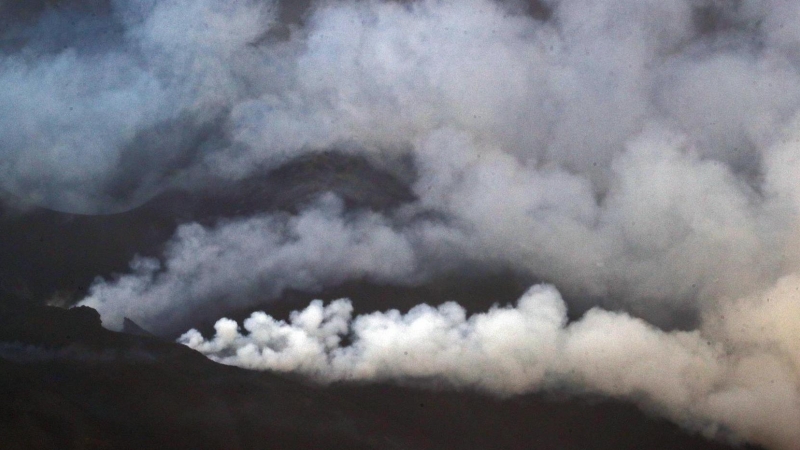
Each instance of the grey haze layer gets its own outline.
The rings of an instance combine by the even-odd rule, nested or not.
[[[101,19],[77,12],[51,10],[14,36],[19,48],[0,55],[0,187],[26,201],[62,210],[95,213],[131,208],[169,187],[200,188],[208,179],[238,180],[302,156],[332,149],[361,156],[408,179],[416,199],[389,211],[349,210],[336,196],[326,195],[297,213],[232,218],[212,226],[182,224],[161,259],[137,258],[128,274],[95,283],[83,304],[98,309],[107,327],[120,327],[125,316],[155,332],[198,310],[251,307],[280,297],[288,289],[316,291],[355,279],[410,286],[468,267],[480,272],[503,266],[556,287],[534,287],[515,308],[498,308],[470,318],[455,305],[351,318],[347,303],[313,304],[288,325],[257,314],[245,323],[244,333],[223,319],[211,340],[190,331],[183,342],[227,363],[276,370],[295,370],[322,380],[435,378],[506,395],[556,386],[634,399],[687,426],[783,449],[797,448],[800,413],[798,230],[800,147],[800,5],[793,2],[691,0],[547,1],[545,18],[533,18],[513,6],[487,0],[394,2],[338,1],[314,3],[303,22],[278,35],[279,5],[266,1],[114,0]],[[690,307],[702,318],[696,331],[664,332],[643,322]],[[596,310],[568,325],[560,293],[579,302],[605,299],[629,313]],[[350,334],[351,346],[340,346],[339,337]]]

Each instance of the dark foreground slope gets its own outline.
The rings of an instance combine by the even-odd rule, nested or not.
[[[686,433],[666,421],[648,418],[634,407],[610,401],[589,402],[584,399],[549,400],[535,394],[501,401],[473,393],[434,392],[382,385],[319,387],[269,373],[253,372],[214,363],[185,347],[148,336],[110,332],[101,328],[96,312],[86,307],[66,310],[47,307],[25,308],[3,307],[0,311],[0,431],[3,449],[134,449],[141,448],[232,449],[437,449],[448,448],[471,449],[721,449],[726,447]]]

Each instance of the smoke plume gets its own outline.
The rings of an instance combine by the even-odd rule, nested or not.
[[[252,368],[297,372],[323,382],[380,380],[474,388],[503,396],[553,388],[623,397],[706,434],[783,449],[798,448],[800,424],[800,246],[800,4],[774,0],[546,0],[534,5],[490,0],[318,1],[294,23],[281,22],[283,4],[266,0],[111,0],[103,7],[53,6],[0,33],[0,189],[24,202],[72,212],[105,213],[130,209],[169,189],[195,190],[263,175],[298,158],[334,150],[344,158],[354,155],[408,183],[414,199],[384,210],[350,206],[330,192],[290,212],[266,211],[202,224],[182,223],[159,258],[135,258],[128,273],[96,281],[82,304],[98,309],[107,327],[120,328],[126,316],[154,332],[168,333],[198,318],[263,307],[291,290],[317,293],[353,280],[396,286],[417,286],[468,270],[472,277],[506,268],[535,284],[514,307],[499,306],[471,316],[456,303],[355,316],[349,301],[316,302],[284,322],[256,312],[242,324],[222,318],[209,340],[190,330],[180,341],[220,361]],[[678,316],[689,309],[698,319],[687,326]],[[589,311],[569,322],[567,306]]]
[[[217,322],[215,338],[206,340],[194,329],[183,335],[179,341],[223,363],[256,369],[299,373],[321,382],[386,380],[426,385],[477,389],[505,396],[547,389],[566,389],[634,400],[678,422],[712,437],[749,440],[775,448],[795,448],[800,436],[796,423],[800,423],[800,395],[797,388],[800,350],[796,337],[800,329],[800,278],[788,277],[765,295],[769,297],[734,301],[727,318],[709,317],[699,330],[667,333],[626,314],[594,308],[578,321],[567,324],[566,307],[557,290],[547,285],[533,286],[514,307],[499,307],[467,317],[463,308],[453,302],[434,307],[421,304],[404,315],[395,310],[352,317],[352,307],[348,299],[337,300],[326,306],[317,300],[302,311],[293,313],[288,324],[258,311],[243,322],[244,335],[236,322],[225,318]],[[345,336],[352,342],[348,346],[341,343]]]

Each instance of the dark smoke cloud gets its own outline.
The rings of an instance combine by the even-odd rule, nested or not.
[[[211,340],[189,331],[181,340],[222,362],[263,369],[297,371],[322,381],[435,379],[506,395],[561,386],[635,400],[689,427],[783,449],[796,448],[800,418],[798,259],[800,55],[800,7],[793,2],[701,0],[547,1],[533,9],[486,0],[393,2],[367,1],[320,1],[288,23],[278,4],[266,1],[115,0],[98,19],[76,8],[48,9],[3,37],[13,43],[0,59],[0,188],[26,202],[77,212],[106,212],[130,208],[169,188],[200,189],[211,180],[235,181],[329,149],[363,158],[408,181],[415,198],[388,210],[349,209],[331,194],[295,213],[268,213],[180,227],[161,259],[136,258],[129,273],[95,283],[83,304],[97,308],[108,327],[119,327],[127,316],[153,331],[167,330],[199,311],[247,308],[281,297],[288,289],[316,292],[352,280],[415,286],[467,267],[479,274],[502,267],[552,285],[533,287],[514,308],[497,308],[469,318],[457,304],[353,317],[348,302],[314,303],[285,324],[257,312],[243,326],[223,318]],[[668,332],[648,324],[690,308],[699,316],[697,329]],[[598,299],[619,312],[596,309],[568,324],[563,296],[588,308]]]

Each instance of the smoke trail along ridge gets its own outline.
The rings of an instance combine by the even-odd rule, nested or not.
[[[436,307],[421,304],[404,315],[395,310],[352,317],[353,307],[347,298],[325,305],[317,299],[304,310],[293,313],[288,324],[259,311],[243,322],[244,333],[236,322],[225,318],[217,321],[215,337],[207,340],[195,329],[184,334],[178,341],[222,363],[254,369],[298,373],[322,383],[341,381],[390,381],[436,387],[471,388],[505,396],[550,389],[562,389],[632,400],[708,437],[747,441],[778,449],[798,448],[800,414],[800,349],[796,338],[800,329],[800,277],[785,277],[763,298],[742,299],[732,303],[726,317],[709,318],[699,330],[664,332],[638,318],[594,308],[578,321],[567,324],[566,307],[557,290],[549,285],[534,285],[514,307],[498,307],[468,317],[464,309],[453,301]],[[345,335],[352,344],[342,346]]]

